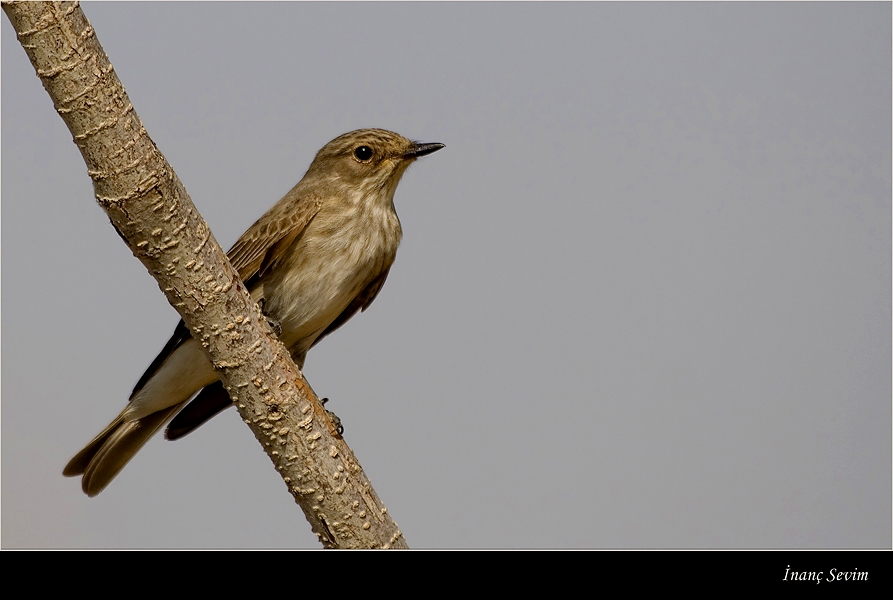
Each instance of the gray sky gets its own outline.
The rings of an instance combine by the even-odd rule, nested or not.
[[[388,282],[373,306],[309,353],[304,374],[344,422],[347,438],[412,547],[891,547],[891,5],[887,3],[486,4],[84,3],[84,8],[143,122],[225,248],[300,178],[317,150],[331,138],[358,127],[380,127],[448,147],[411,167],[396,194],[405,237]],[[250,432],[230,410],[180,442],[153,439],[101,495],[89,500],[61,471],[67,460],[119,412],[136,380],[166,341],[179,318],[95,205],[85,167],[4,16],[2,27],[2,547],[319,547],[309,527]]]

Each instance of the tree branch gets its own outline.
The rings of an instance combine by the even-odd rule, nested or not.
[[[278,341],[175,173],[147,133],[78,2],[3,2],[3,7],[39,77],[85,160],[96,198],[131,251],[144,264],[204,350],[245,421],[265,449],[324,547],[406,547],[405,540],[347,445],[336,433],[333,425],[284,346]]]

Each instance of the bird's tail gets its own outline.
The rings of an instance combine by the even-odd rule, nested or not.
[[[123,412],[114,420],[82,450],[70,460],[63,471],[63,475],[68,476],[82,475],[82,489],[90,497],[98,495],[111,481],[139,450],[185,403],[181,403],[135,420],[125,420]]]

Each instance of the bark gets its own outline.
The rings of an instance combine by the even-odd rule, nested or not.
[[[85,160],[96,198],[123,240],[158,282],[162,291],[203,347],[239,411],[274,464],[324,547],[406,547],[406,542],[346,443],[339,437],[319,401],[253,301],[175,173],[147,133],[78,2],[3,2],[2,6],[39,77]]]

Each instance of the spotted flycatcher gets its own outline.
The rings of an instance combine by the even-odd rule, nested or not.
[[[403,234],[393,203],[395,190],[405,170],[416,159],[445,147],[440,143],[415,143],[393,132],[377,129],[363,129],[344,134],[321,148],[301,181],[243,234],[227,254],[255,301],[261,302],[265,313],[281,330],[280,337],[301,369],[308,349],[373,302],[385,281]],[[181,437],[232,403],[199,345],[181,321],[170,340],[137,383],[124,410],[64,467],[64,476],[83,475],[82,488],[89,497],[99,494],[153,434],[175,415],[165,434],[170,439]]]

